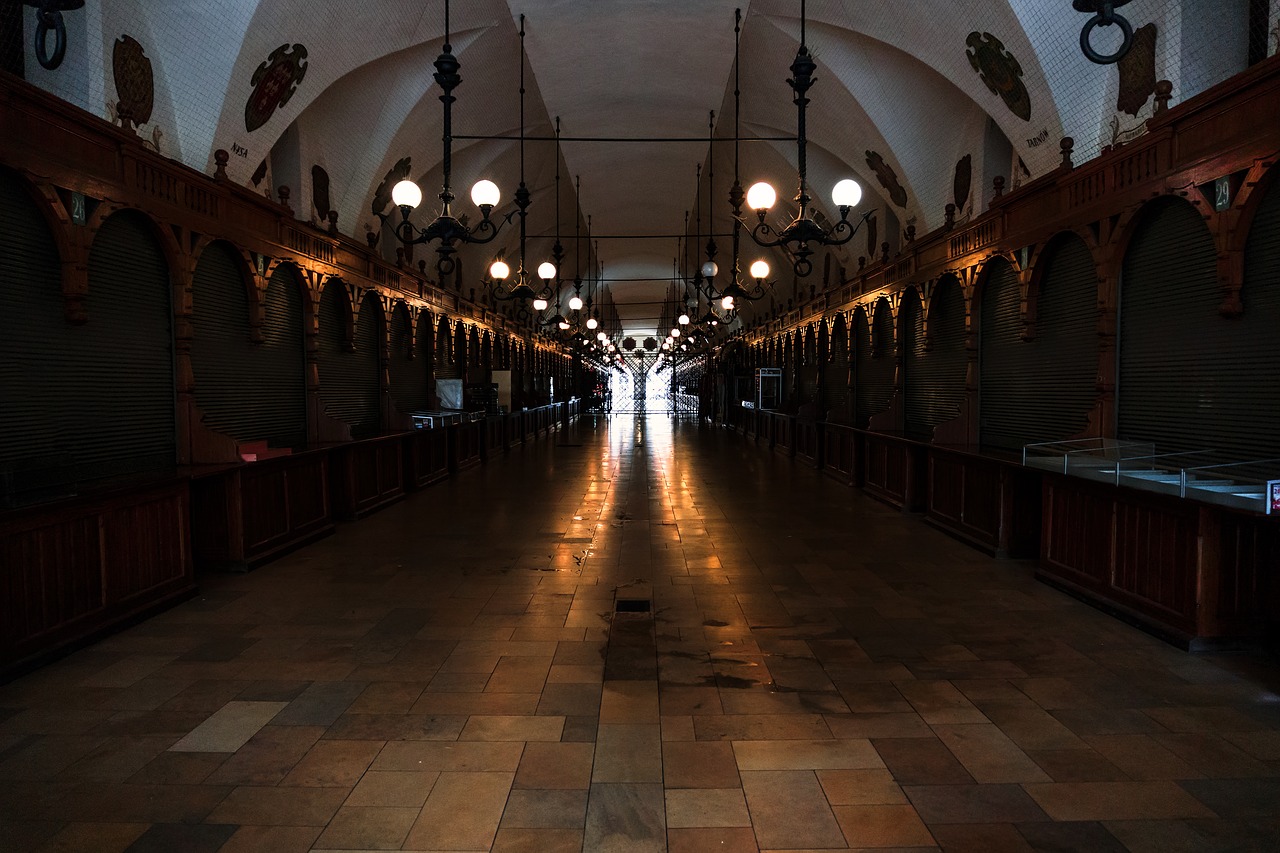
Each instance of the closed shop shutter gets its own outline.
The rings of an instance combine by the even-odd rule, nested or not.
[[[912,366],[907,372],[906,407],[906,424],[908,433],[931,439],[934,427],[959,417],[960,406],[964,398],[968,359],[965,343],[964,295],[955,279],[944,277],[936,286],[931,298],[928,327],[932,346],[925,350],[923,313],[916,324],[917,338],[912,351],[916,354]]]
[[[1138,225],[1125,258],[1120,285],[1119,380],[1117,389],[1118,435],[1123,439],[1154,442],[1158,451],[1215,450],[1224,462],[1249,449],[1253,428],[1264,427],[1271,436],[1275,427],[1252,420],[1255,412],[1265,411],[1276,393],[1274,375],[1261,374],[1252,363],[1248,338],[1261,331],[1242,318],[1226,319],[1218,314],[1222,296],[1217,282],[1215,248],[1209,232],[1196,210],[1183,201],[1156,201]],[[1276,456],[1274,445],[1263,452]]]
[[[901,385],[904,402],[904,430],[909,437],[928,439],[931,434],[931,425],[927,423],[925,418],[928,395],[923,369],[926,358],[925,348],[924,315],[918,293],[915,288],[909,288],[903,293],[899,311],[899,324],[903,357]]]
[[[1274,339],[1280,324],[1280,194],[1274,184],[1256,214],[1246,246],[1241,317],[1223,318],[1218,311],[1223,297],[1217,282],[1214,245],[1205,225],[1193,208],[1179,201],[1160,204],[1139,227],[1125,260],[1121,290],[1120,355],[1121,373],[1117,391],[1120,438],[1155,442],[1159,450],[1211,450],[1214,462],[1235,462],[1280,457],[1280,360]],[[1258,473],[1274,472],[1276,465],[1264,466]]]
[[[166,261],[147,222],[138,214],[123,211],[108,218],[97,233],[89,257],[88,323],[74,330],[78,382],[74,416],[85,424],[73,447],[84,480],[167,472],[176,466],[176,423],[170,280]]]
[[[850,408],[849,361],[846,326],[842,318],[837,320],[832,332],[829,345],[830,359],[825,366],[823,377],[824,404],[826,409],[826,418],[835,423],[849,423],[852,413]]]
[[[379,361],[377,345],[377,304],[366,301],[357,320],[354,339],[354,352],[348,351],[343,342],[345,286],[336,281],[326,285],[321,298],[319,321],[319,354],[320,396],[328,415],[349,424],[353,438],[363,438],[378,434],[379,428]]]
[[[306,379],[303,293],[290,268],[278,267],[269,280],[265,297],[261,345],[256,348],[254,378],[260,400],[259,431],[272,447],[303,447],[307,444]]]
[[[72,331],[64,319],[59,260],[54,240],[38,208],[16,181],[0,170],[0,508],[53,498],[73,490],[77,477],[73,456],[79,435],[87,429],[73,406],[80,386],[77,357],[83,354],[73,348]]]
[[[427,390],[429,361],[431,357],[430,351],[422,352],[416,350],[408,312],[401,303],[392,314],[391,331],[391,352],[389,366],[391,396],[397,408],[404,413],[428,409]],[[430,324],[430,318],[424,314],[422,322]],[[414,358],[408,358],[412,351]]]
[[[243,442],[264,439],[258,416],[274,405],[270,397],[266,397],[255,381],[254,347],[250,339],[246,286],[237,256],[231,248],[220,242],[206,247],[199,259],[193,277],[193,303],[191,360],[195,383],[195,399],[203,413],[205,426]]]
[[[439,323],[436,330],[435,374],[437,379],[454,379],[461,378],[462,374],[461,368],[455,362],[453,350],[454,337],[446,321],[442,318]]]
[[[1021,339],[1020,296],[1014,271],[1008,264],[993,272],[982,301],[980,317],[981,363],[981,443],[992,448],[1021,449],[1025,444],[1066,439],[1085,430],[1095,400],[1098,357],[1097,317],[1097,275],[1089,250],[1077,236],[1060,237],[1039,262],[1046,265],[1037,294],[1037,313],[1033,339]]]
[[[876,304],[872,326],[872,333],[874,337],[874,354],[871,340],[867,342],[865,356],[861,346],[858,353],[857,380],[858,425],[865,427],[870,417],[884,411],[889,407],[894,392],[895,351],[892,313],[887,300],[881,299]]]

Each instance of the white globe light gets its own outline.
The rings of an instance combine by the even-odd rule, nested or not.
[[[510,273],[510,268],[505,262],[499,259],[493,262],[489,270],[491,277],[496,280],[503,280],[507,278]]]
[[[561,321],[558,325],[561,330],[567,330],[570,328],[570,324],[566,321]]]
[[[690,322],[689,314],[683,313],[679,316],[677,321],[679,325],[688,325]]]
[[[678,337],[681,333],[678,328],[672,328],[669,335],[673,338]]]
[[[602,342],[607,340],[608,338],[607,334],[603,331],[600,331],[596,336],[598,340]]]
[[[722,307],[726,310],[732,310],[734,307],[734,296],[724,296],[721,301]]]
[[[777,195],[773,187],[766,182],[757,182],[750,187],[747,193],[747,203],[750,208],[757,211],[766,210],[772,207],[776,201]]]
[[[753,278],[762,280],[767,278],[770,273],[770,267],[768,263],[763,260],[758,260],[750,265],[750,273]]]
[[[533,300],[533,308],[538,311],[546,310],[548,306],[548,302],[545,298],[538,297]]]
[[[687,345],[685,344],[681,344],[680,349],[683,351],[687,350]]]
[[[556,277],[556,267],[549,262],[543,262],[538,266],[537,271],[538,277],[544,281],[548,281]]]
[[[579,296],[576,295],[571,297],[568,304],[570,309],[576,311],[582,309],[584,302]]]
[[[393,187],[392,194],[393,203],[401,207],[416,208],[422,201],[422,192],[420,187],[414,182],[410,180],[402,180]]]
[[[500,200],[500,191],[496,184],[489,180],[481,180],[472,186],[471,195],[473,203],[478,207],[496,207]]]
[[[614,344],[610,343],[608,347],[609,352],[616,352],[616,347]]]
[[[856,207],[862,196],[862,191],[860,185],[852,179],[844,179],[835,184],[832,191],[832,198],[837,207]]]
[[[671,346],[671,344],[669,340],[663,342],[662,347],[663,350],[669,350]]]
[[[586,324],[588,329],[595,330],[598,326],[598,321],[593,317],[588,319]]]
[[[708,260],[702,265],[701,270],[704,277],[708,278],[713,278],[718,272],[718,265],[713,261]]]

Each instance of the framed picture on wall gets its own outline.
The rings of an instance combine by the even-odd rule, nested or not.
[[[1268,498],[1266,511],[1268,515],[1275,514],[1280,515],[1280,480],[1273,480],[1267,482],[1267,494]]]

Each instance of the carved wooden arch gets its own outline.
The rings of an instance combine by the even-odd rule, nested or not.
[[[410,361],[414,360],[417,354],[415,324],[416,324],[415,311],[404,299],[394,299],[390,311],[388,312],[387,331],[389,346],[394,346],[394,340],[391,336],[396,316],[402,312],[405,318],[407,334],[407,343],[402,354]]]
[[[250,253],[226,238],[203,235],[195,241],[189,256],[191,286],[184,295],[183,311],[190,315],[194,310],[194,275],[207,250],[215,244],[221,244],[229,248],[236,261],[247,302],[249,335],[252,344],[262,344],[262,325],[264,317],[264,301],[267,278],[259,274]]]
[[[993,273],[1002,264],[1007,264],[1014,271],[1019,292],[1019,313],[1020,323],[1024,323],[1026,312],[1027,276],[1020,272],[1016,255],[1011,252],[996,252],[985,258],[980,264],[955,273],[962,283],[967,277],[969,282],[966,292],[966,334],[981,333],[980,320],[983,301]]]
[[[868,314],[871,337],[871,352],[873,357],[881,357],[887,355],[893,355],[899,338],[897,324],[898,310],[901,300],[900,291],[889,294],[881,294],[871,301],[872,309]],[[888,326],[891,330],[892,338],[888,341],[884,341],[881,335],[877,334],[877,319],[883,311],[887,311],[889,320]]]
[[[453,359],[455,366],[465,369],[468,365],[467,342],[467,326],[460,321],[454,322]]]
[[[907,330],[905,325],[911,318],[906,308],[908,303],[914,300],[921,327],[921,337],[925,350],[931,349],[932,345],[929,335],[927,320],[928,308],[927,297],[924,289],[927,285],[931,293],[931,285],[912,282],[898,292],[898,304],[895,319],[895,328],[896,338],[899,344],[908,340]]]
[[[298,265],[294,260],[287,258],[276,258],[267,262],[263,276],[263,297],[261,301],[265,305],[265,292],[277,271],[285,270],[292,285],[300,293],[303,312],[303,325],[304,337],[314,337],[318,332],[318,308],[321,291],[318,286],[320,277],[309,273]]]
[[[816,363],[821,364],[825,364],[829,361],[830,351],[830,339],[828,329],[828,324],[825,318],[820,318],[816,324],[817,328],[816,335]]]
[[[965,332],[969,330],[969,300],[966,299],[964,287],[959,276],[949,271],[943,273],[929,283],[929,294],[926,312],[924,316],[924,326],[927,339],[926,348],[931,349],[935,340],[936,317],[937,305],[941,303],[939,297],[946,287],[955,287],[960,296],[960,300],[965,317]]]
[[[436,322],[435,333],[436,352],[434,354],[435,362],[438,367],[443,367],[449,364],[452,358],[452,332],[449,319],[446,315],[441,314]]]
[[[89,241],[83,231],[72,224],[70,215],[55,187],[26,173],[0,164],[0,172],[11,177],[16,187],[32,201],[40,214],[57,252],[60,268],[64,318],[69,324],[80,325],[87,321],[86,299],[88,288],[87,266]]]
[[[1230,266],[1219,232],[1218,214],[1194,186],[1156,195],[1126,209],[1121,213],[1113,230],[1108,255],[1110,274],[1100,296],[1100,307],[1108,316],[1115,316],[1118,309],[1119,295],[1118,283],[1124,262],[1136,234],[1153,210],[1169,205],[1186,204],[1191,206],[1204,222],[1208,238],[1214,245],[1217,257],[1218,283],[1223,292],[1219,310],[1223,316],[1237,316],[1241,310],[1239,281],[1230,282]],[[1242,261],[1239,267],[1242,275],[1243,267]]]
[[[493,343],[494,339],[490,329],[485,329],[483,334],[481,346],[482,362],[482,367],[487,370],[492,370],[495,364]]]
[[[1034,340],[1038,318],[1038,301],[1050,261],[1057,256],[1062,247],[1075,238],[1083,243],[1093,262],[1095,277],[1094,300],[1097,304],[1103,297],[1100,290],[1103,280],[1099,272],[1103,264],[1103,250],[1091,229],[1082,227],[1062,230],[1034,248],[1029,260],[1029,274],[1021,311],[1022,329],[1021,335],[1024,340]]]
[[[341,309],[340,343],[344,351],[354,352],[354,332],[357,319],[357,296],[354,288],[341,278],[336,276],[330,276],[325,278],[321,286],[317,307],[317,325],[319,314],[319,307],[330,288],[336,288],[340,294],[339,304]]]
[[[831,317],[828,350],[828,361],[835,361],[838,355],[846,361],[849,360],[850,337],[848,321],[845,313],[841,312]]]
[[[434,364],[435,356],[435,315],[425,307],[420,307],[417,311],[415,319],[415,342],[417,351],[421,353]]]
[[[817,339],[815,332],[814,324],[810,323],[803,328],[803,334],[801,341],[804,365],[807,365],[815,362],[818,358]],[[802,334],[802,330],[797,329],[796,333],[799,338]]]
[[[358,323],[360,317],[365,311],[372,310],[376,326],[377,339],[381,342],[381,349],[384,354],[388,352],[391,299],[376,288],[359,288],[352,286],[351,290],[354,309],[353,320]],[[354,326],[352,339],[354,345]]]
[[[1244,274],[1245,254],[1249,240],[1252,235],[1258,210],[1271,193],[1280,193],[1280,152],[1270,157],[1256,160],[1248,171],[1231,208],[1224,213],[1232,219],[1228,228],[1226,248],[1232,278],[1239,283],[1242,292],[1244,284]],[[1239,297],[1242,311],[1247,307],[1243,305],[1244,297]]]
[[[87,268],[93,245],[101,228],[109,218],[117,214],[136,214],[144,222],[159,246],[166,263],[170,280],[171,303],[176,316],[190,316],[189,292],[193,267],[188,253],[184,252],[173,231],[166,227],[147,211],[134,206],[104,199],[88,219],[85,226],[86,242],[85,262],[86,266],[86,295],[88,291]],[[181,332],[175,325],[175,337]]]
[[[482,360],[481,345],[479,331],[476,326],[471,326],[470,331],[468,345],[468,360],[470,365],[474,367],[480,367]]]

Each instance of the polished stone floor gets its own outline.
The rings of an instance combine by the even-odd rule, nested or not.
[[[742,851],[901,848],[928,850],[1226,851],[1280,849],[1280,713],[1276,667],[1257,658],[1189,656],[1032,580],[1028,564],[994,561],[900,513],[720,431],[656,418],[584,424],[448,481],[248,575],[205,577],[200,597],[0,689],[0,851],[308,851],[312,850],[521,851]]]

